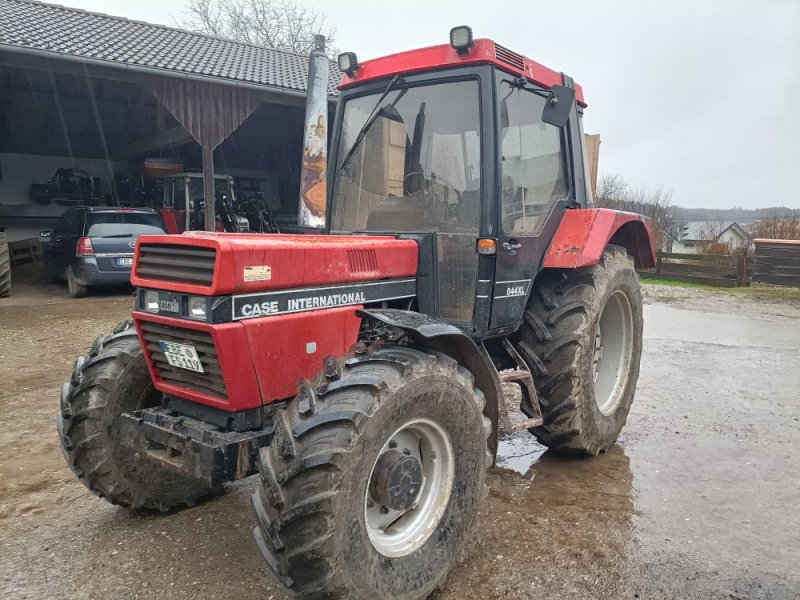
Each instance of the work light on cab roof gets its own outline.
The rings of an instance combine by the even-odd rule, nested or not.
[[[459,55],[466,55],[474,45],[472,29],[469,26],[463,25],[455,27],[450,30],[450,45],[457,51]]]
[[[350,76],[354,75],[358,68],[358,62],[356,54],[353,52],[346,52],[338,55],[338,64],[340,71]]]

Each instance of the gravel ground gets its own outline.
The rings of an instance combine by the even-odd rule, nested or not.
[[[526,432],[503,440],[498,465],[489,475],[490,490],[471,549],[437,600],[504,598],[800,598],[800,395],[800,291],[715,291],[648,284],[644,288],[646,301],[644,354],[636,401],[618,444],[594,460],[565,460],[544,452]],[[75,358],[87,350],[95,336],[108,332],[131,308],[130,290],[113,290],[81,300],[69,299],[64,288],[16,279],[12,298],[0,299],[0,592],[2,598],[224,598],[284,600],[285,596],[269,577],[250,535],[253,521],[247,499],[252,479],[230,486],[224,496],[170,516],[139,514],[111,506],[87,492],[66,467],[58,447],[54,421],[60,385],[68,376]]]

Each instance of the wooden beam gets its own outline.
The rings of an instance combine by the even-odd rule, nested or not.
[[[205,231],[216,231],[215,196],[214,167],[213,149],[203,146],[202,151],[203,175],[203,186],[205,209]]]

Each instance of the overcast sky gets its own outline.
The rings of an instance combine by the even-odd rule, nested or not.
[[[447,42],[448,31],[453,25],[470,24],[477,37],[488,37],[551,68],[568,73],[583,85],[587,100],[586,131],[601,134],[600,172],[618,174],[635,185],[672,190],[674,203],[689,207],[800,207],[800,191],[797,186],[800,169],[800,111],[790,104],[800,98],[800,0],[722,0],[622,1],[580,0],[490,2],[470,0],[443,3],[432,0],[396,0],[386,3],[375,0],[298,0],[298,4],[318,9],[338,31],[337,47],[356,52],[362,60],[411,48]],[[59,0],[63,4],[168,25],[181,18],[185,0]]]

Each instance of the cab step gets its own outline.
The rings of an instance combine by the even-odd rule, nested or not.
[[[528,429],[542,425],[543,419],[540,408],[538,396],[533,380],[533,376],[527,365],[508,339],[503,339],[503,347],[516,365],[516,369],[506,370],[499,373],[500,383],[515,383],[520,387],[522,398],[520,405],[509,407],[509,403],[505,393],[500,396],[499,400],[501,416],[503,420],[503,429],[508,433],[515,433],[524,429]],[[529,417],[522,419],[512,417],[513,412],[522,412]]]

